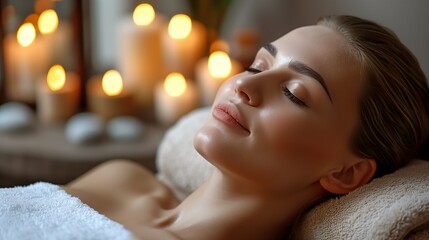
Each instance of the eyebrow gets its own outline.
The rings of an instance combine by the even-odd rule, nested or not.
[[[263,44],[263,48],[267,50],[273,57],[276,57],[277,53],[277,49],[273,44],[269,43],[264,45]]]
[[[328,89],[325,81],[321,75],[317,72],[311,68],[307,65],[301,62],[295,60],[291,60],[289,64],[289,68],[290,68],[296,72],[310,77],[314,79],[321,84],[323,88],[327,94],[332,104],[332,99],[330,93]]]
[[[303,63],[296,60],[291,60],[289,64],[289,68],[296,72],[310,77],[314,79],[321,84],[321,85],[325,91],[329,98],[332,104],[332,99],[324,78],[317,72],[313,69],[307,65]],[[273,44],[269,43],[263,46],[263,48],[267,50],[273,57],[276,57],[277,53],[277,49]]]

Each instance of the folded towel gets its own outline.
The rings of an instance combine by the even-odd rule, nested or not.
[[[22,187],[6,188],[0,189],[0,239],[8,239],[33,240],[41,239],[45,240],[52,239],[86,239],[121,240],[130,238],[133,235],[121,225],[100,214],[82,202],[77,198],[72,196],[67,193],[59,186],[47,183],[40,182],[28,186]]]
[[[198,129],[203,125],[211,111],[208,107],[195,110],[179,120],[175,125],[169,128],[159,146],[156,156],[156,163],[158,171],[157,178],[165,184],[170,187],[177,198],[181,200],[185,198],[202,184],[211,174],[213,166],[200,155],[197,152],[193,146],[193,138]]]
[[[296,226],[293,239],[358,239],[385,240],[408,239],[429,239],[429,162],[420,160],[414,160],[407,166],[389,175],[374,180],[370,183],[357,189],[349,194],[336,199],[332,199],[319,205],[311,210],[302,217]]]

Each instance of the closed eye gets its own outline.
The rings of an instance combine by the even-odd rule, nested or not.
[[[290,92],[290,90],[286,87],[282,87],[282,90],[284,94],[289,100],[298,105],[304,107],[308,107],[308,105],[303,101]],[[250,67],[245,70],[248,72],[253,73],[258,74],[256,73],[261,73],[262,71],[258,69],[251,67]]]
[[[255,73],[259,73],[263,71],[260,70],[252,67],[250,67],[245,70],[248,72]]]
[[[290,92],[290,90],[288,88],[284,87],[283,86],[282,90],[285,96],[289,98],[289,100],[298,105],[304,107],[308,107],[308,105],[303,101]]]

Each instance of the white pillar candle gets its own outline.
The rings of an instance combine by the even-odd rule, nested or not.
[[[229,56],[224,52],[220,51],[216,51],[211,54],[209,58],[204,58],[199,61],[195,69],[195,73],[202,98],[203,105],[211,105],[221,84],[226,80],[242,71],[242,65],[237,61],[229,58]]]
[[[76,56],[75,49],[72,42],[73,38],[72,28],[70,23],[64,21],[60,22],[57,14],[55,10],[51,9],[47,9],[42,12],[39,17],[37,22],[38,28],[44,40],[49,47],[49,53],[51,57],[53,63],[59,63],[63,64],[67,68],[76,68],[75,62]]]
[[[118,71],[114,70],[109,70],[102,77],[96,76],[90,79],[87,84],[87,100],[89,111],[97,114],[106,119],[110,119],[119,116],[136,115],[136,108],[133,96],[125,89],[123,87],[123,83],[122,78]]]
[[[49,47],[43,39],[36,36],[35,27],[30,23],[24,23],[19,29],[16,36],[14,35],[8,35],[4,40],[4,50],[5,58],[4,62],[5,66],[6,90],[6,95],[8,99],[30,103],[35,103],[36,93],[36,83],[41,77],[45,75],[49,68],[49,63],[50,59],[49,52]]]
[[[153,92],[156,84],[165,74],[163,65],[161,35],[162,31],[165,26],[162,16],[156,15],[151,5],[147,4],[140,4],[134,11],[132,19],[128,17],[124,19],[119,28],[118,51],[118,65],[119,71],[123,74],[125,82],[124,81],[125,88],[132,90],[139,104],[146,107],[153,105]]]
[[[192,20],[186,15],[182,14],[178,14],[171,19],[168,26],[168,30],[164,31],[163,38],[166,67],[167,72],[181,72],[185,77],[189,78],[193,77],[194,69],[196,62],[204,55],[207,43],[207,35],[205,27],[200,22]]]
[[[166,78],[164,83],[157,86],[155,93],[155,112],[158,120],[161,124],[166,125],[170,125],[179,119],[179,118],[197,107],[198,107],[198,94],[195,87],[193,83],[189,81],[186,81],[183,75],[178,73],[170,73]]]
[[[39,81],[37,91],[37,113],[39,120],[43,123],[52,123],[65,122],[69,118],[78,112],[79,99],[80,79],[76,73],[70,72],[65,72],[63,67],[59,65],[53,65],[48,72],[47,76]]]

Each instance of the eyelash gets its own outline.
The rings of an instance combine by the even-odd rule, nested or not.
[[[245,70],[248,72],[254,73],[258,73],[262,72],[262,71],[252,67],[250,67]]]
[[[282,90],[285,96],[289,98],[291,101],[300,106],[307,107],[308,107],[308,105],[300,99],[293,94],[292,94],[288,88],[284,87],[283,86]]]
[[[282,87],[283,94],[291,101],[296,104],[300,106],[307,107],[308,107],[308,105],[300,99],[293,94],[292,94],[288,88],[284,87]],[[254,73],[258,73],[262,72],[261,70],[251,67],[250,67],[246,69],[247,72]]]

